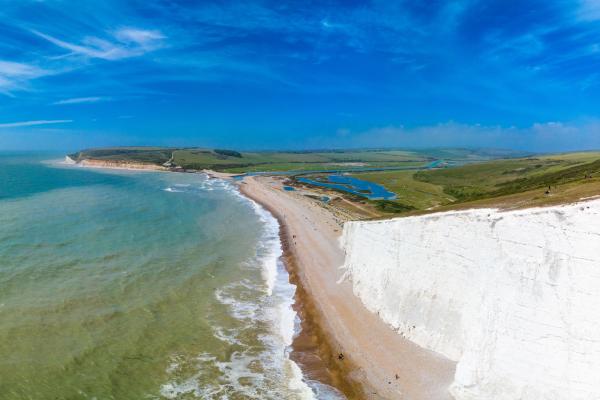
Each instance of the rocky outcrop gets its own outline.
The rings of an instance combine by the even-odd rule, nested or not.
[[[456,399],[554,399],[600,399],[600,311],[600,199],[563,206],[504,212],[491,209],[483,209],[434,214],[380,221],[346,223],[342,240],[346,253],[344,268],[356,294],[370,310],[376,313],[402,335],[423,347],[436,351],[457,362],[456,377],[450,390]]]

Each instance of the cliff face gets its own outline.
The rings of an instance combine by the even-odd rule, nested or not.
[[[112,160],[84,159],[77,164],[84,166],[104,168],[125,169],[153,170],[168,170],[167,168],[158,165],[145,163],[140,163],[124,161]]]
[[[505,212],[488,209],[446,213],[371,222],[350,222],[345,225],[342,244],[346,252],[345,269],[356,293],[367,307],[409,339],[424,347],[438,352],[457,362],[455,380],[450,390],[457,399],[566,399],[598,399],[600,395],[600,200],[594,200],[566,206]]]

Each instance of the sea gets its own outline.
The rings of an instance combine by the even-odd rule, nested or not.
[[[278,222],[259,205],[241,195],[233,183],[196,174],[82,168],[63,163],[61,154],[0,153],[0,400],[49,399],[337,399],[344,397],[334,388],[306,378],[290,356],[292,341],[301,326],[293,306],[295,289],[280,258],[282,254]]]

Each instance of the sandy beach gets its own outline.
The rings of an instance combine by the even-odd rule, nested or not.
[[[339,270],[344,261],[344,253],[339,244],[344,220],[348,219],[348,215],[336,215],[324,207],[321,201],[306,196],[300,191],[284,191],[281,177],[259,176],[247,176],[239,184],[241,192],[270,211],[279,220],[286,261],[291,275],[299,286],[298,294],[304,298],[297,299],[305,309],[299,311],[303,318],[303,330],[310,330],[312,339],[303,341],[318,341],[322,361],[330,372],[324,380],[340,389],[351,399],[388,399],[439,400],[452,399],[447,389],[453,381],[456,363],[438,354],[422,348],[402,337],[376,315],[367,310],[358,297],[353,294],[351,282],[342,280],[343,271]],[[230,179],[235,175],[204,170],[208,176],[219,179]],[[132,169],[123,165],[87,165],[82,166],[88,167],[121,169]],[[311,347],[304,342],[301,346]]]
[[[295,191],[283,191],[280,179],[272,177],[246,177],[240,185],[242,193],[269,209],[280,221],[285,249],[302,289],[314,306],[317,328],[323,332],[330,350],[330,360],[323,360],[344,373],[345,379],[362,392],[358,394],[349,393],[349,397],[372,399],[403,399],[420,400],[451,399],[447,389],[454,379],[455,363],[436,353],[423,349],[403,338],[382,321],[378,316],[368,311],[353,293],[350,282],[340,280],[342,272],[339,268],[344,262],[344,253],[339,244],[342,229],[338,220],[316,200],[307,197]]]

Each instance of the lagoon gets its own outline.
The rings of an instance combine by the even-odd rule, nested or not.
[[[306,183],[311,185],[325,187],[350,193],[367,198],[371,200],[392,200],[396,199],[396,195],[392,192],[389,191],[384,187],[378,184],[348,176],[334,174],[336,175],[328,175],[325,180],[318,178],[313,179],[304,177],[297,178],[298,182]]]

